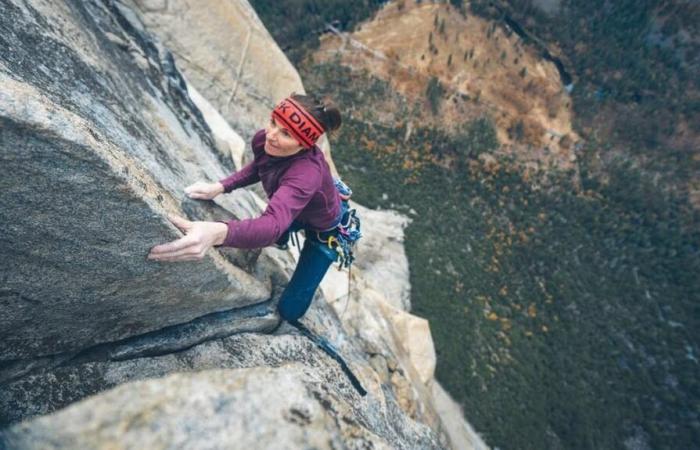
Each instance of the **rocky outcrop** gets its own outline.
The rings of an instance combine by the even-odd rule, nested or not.
[[[307,448],[330,449],[343,442],[344,431],[337,428],[319,399],[312,396],[310,390],[301,380],[313,375],[301,365],[292,365],[277,369],[259,368],[234,371],[217,370],[188,374],[179,373],[157,380],[143,381],[117,388],[102,396],[87,400],[84,405],[70,407],[56,415],[39,419],[30,426],[20,426],[5,435],[5,443],[16,449],[56,447],[65,448],[98,448],[105,442],[118,442],[118,448],[162,448],[174,445],[180,448],[269,448],[290,449]],[[379,448],[389,448],[386,441],[371,433],[357,433],[352,423],[346,426],[355,442]],[[289,425],[279,433],[260,434],[258,430],[273,421],[286,421]]]
[[[222,115],[243,138],[248,142],[255,131],[266,124],[272,107],[291,92],[305,92],[301,80],[296,70],[284,55],[247,1],[235,1],[203,0],[195,3],[187,0],[151,1],[147,0],[130,0],[148,27],[174,55],[178,65],[188,80]]]
[[[96,1],[56,4],[38,2],[5,2],[0,26],[3,51],[0,57],[0,120],[2,124],[2,147],[0,167],[4,219],[0,226],[3,282],[2,287],[0,360],[3,368],[21,366],[23,360],[73,353],[86,347],[160,329],[211,313],[269,300],[271,285],[254,277],[256,253],[231,250],[226,256],[214,251],[198,265],[154,264],[144,259],[149,247],[180,235],[164,217],[169,211],[200,219],[245,215],[243,196],[232,197],[221,207],[186,200],[181,191],[186,185],[206,176],[224,176],[233,164],[217,157],[209,129],[191,100],[169,53],[149,38],[132,12],[117,3]]]
[[[411,222],[408,218],[394,211],[389,210],[383,211],[369,209],[351,201],[350,204],[357,212],[367,230],[359,244],[359,255],[352,267],[352,279],[349,283],[347,271],[329,270],[322,283],[321,287],[328,301],[339,306],[344,312],[347,303],[350,284],[356,292],[364,293],[378,292],[382,300],[399,309],[406,311],[410,311],[410,290],[408,261],[403,246],[404,228]]]
[[[96,383],[118,387],[101,395],[84,400],[54,414],[13,426],[0,435],[11,448],[106,448],[110,442],[118,442],[119,448],[152,448],[136,442],[166,442],[169,446],[186,442],[208,444],[215,448],[252,448],[241,443],[275,439],[290,440],[289,448],[300,448],[315,442],[343,442],[345,446],[361,448],[371,442],[381,448],[438,448],[433,431],[404,414],[391,390],[383,386],[370,367],[356,363],[352,366],[370,393],[366,398],[360,397],[334,362],[304,337],[296,335],[264,335],[247,333],[207,342],[185,351],[153,357],[144,357],[121,361],[91,361],[36,375],[7,387],[11,391],[24,391],[28,397],[46,388],[42,396],[56,400],[83,392],[86,385]],[[343,353],[358,363],[362,359],[349,341],[338,345]],[[32,403],[26,396],[24,404],[2,405],[5,411]],[[274,448],[273,444],[253,448]],[[164,379],[160,378],[174,372],[180,372]],[[22,411],[38,414],[46,411]],[[90,417],[86,421],[76,419]]]
[[[445,432],[449,437],[452,448],[459,449],[487,450],[488,448],[479,435],[464,419],[464,414],[460,405],[453,399],[450,396],[438,382],[432,382],[432,398],[438,413],[441,418],[441,423]]]

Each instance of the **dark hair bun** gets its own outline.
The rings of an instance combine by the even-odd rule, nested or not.
[[[340,112],[336,105],[331,100],[321,100],[312,95],[293,94],[291,97],[319,121],[326,131],[333,131],[337,129],[341,126],[342,121]]]

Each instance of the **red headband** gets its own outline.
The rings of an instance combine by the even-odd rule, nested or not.
[[[308,148],[312,147],[323,133],[324,129],[315,118],[291,98],[288,97],[279,103],[272,112],[272,116],[278,120],[281,126],[288,130],[292,135],[303,147]]]

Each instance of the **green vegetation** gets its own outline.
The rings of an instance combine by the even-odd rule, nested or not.
[[[684,35],[697,36],[700,31],[700,7],[681,0],[596,0],[586,1],[562,0],[558,15],[553,18],[546,15],[529,0],[474,0],[469,4],[473,13],[492,20],[507,29],[503,19],[506,14],[525,28],[534,37],[526,43],[536,48],[562,49],[557,55],[574,78],[575,85],[572,94],[577,130],[581,131],[593,125],[598,139],[604,139],[609,149],[624,150],[630,158],[634,158],[643,172],[658,178],[662,187],[684,191],[690,178],[700,172],[700,161],[694,155],[692,140],[675,139],[680,124],[686,124],[700,134],[700,79],[697,75],[697,57],[700,53],[700,45],[696,39],[684,39]],[[606,171],[607,151],[599,147],[596,157],[604,162],[600,167],[601,175]]]
[[[462,13],[464,14],[465,12],[464,4],[464,0],[450,0],[449,3],[456,8]]]
[[[464,407],[467,417],[491,446],[507,449],[616,449],[628,447],[662,449],[694,448],[700,440],[700,276],[700,216],[688,204],[686,185],[700,170],[688,141],[670,139],[679,122],[698,132],[698,81],[691,64],[698,53],[696,44],[677,39],[683,29],[696,37],[699,21],[688,3],[662,0],[562,2],[560,17],[548,18],[528,0],[472,0],[471,12],[500,22],[506,13],[545,43],[556,42],[567,70],[575,76],[573,96],[577,131],[588,139],[578,154],[582,189],[572,189],[570,174],[550,174],[551,185],[536,190],[503,162],[487,167],[478,158],[498,146],[489,117],[465,125],[453,136],[434,128],[407,128],[424,106],[399,97],[386,83],[333,64],[300,68],[307,89],[333,97],[346,113],[343,126],[332,139],[335,164],[356,193],[353,198],[367,206],[396,209],[414,218],[406,233],[406,248],[411,268],[413,313],[429,318],[438,355],[437,377]],[[270,8],[263,20],[279,42],[290,43],[289,33],[275,32],[275,24],[295,27],[278,2],[252,2]],[[364,1],[360,10],[367,16],[380,2]],[[522,124],[508,131],[517,139],[523,139]],[[332,8],[323,12],[328,21],[340,17]],[[297,42],[307,43],[316,38],[302,32]],[[474,49],[465,50],[463,60],[473,59]]]
[[[487,170],[478,160],[478,155],[497,148],[493,127],[487,117],[468,125],[456,137],[432,128],[416,128],[405,143],[405,127],[367,120],[360,105],[402,104],[383,82],[333,65],[315,65],[302,73],[308,87],[333,96],[340,104],[355,111],[333,139],[335,161],[345,180],[354,188],[356,200],[371,207],[393,208],[410,216],[412,209],[418,212],[406,232],[406,248],[411,268],[413,312],[430,319],[438,356],[437,377],[463,405],[469,419],[492,447],[533,449],[556,448],[624,449],[626,439],[643,439],[653,448],[691,448],[700,437],[697,412],[699,392],[697,343],[700,258],[700,233],[681,215],[677,196],[659,193],[636,169],[617,163],[610,184],[597,183],[584,168],[585,195],[563,189],[533,190],[517,173],[505,168]],[[397,115],[409,121],[411,108],[405,105]],[[568,186],[569,174],[562,174],[558,186]]]
[[[318,46],[318,37],[325,29],[327,23],[338,21],[338,27],[342,30],[350,30],[358,23],[368,18],[387,1],[380,0],[286,0],[282,2],[278,0],[251,0],[251,4],[269,31],[294,64],[298,64],[308,51]]]

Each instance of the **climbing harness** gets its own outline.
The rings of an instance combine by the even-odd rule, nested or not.
[[[357,215],[356,209],[350,208],[348,200],[352,194],[352,190],[344,183],[339,179],[335,178],[334,183],[339,193],[341,200],[341,209],[342,213],[339,224],[330,229],[322,231],[306,230],[306,235],[308,239],[313,232],[317,241],[328,246],[337,253],[338,269],[349,268],[355,259],[354,252],[354,247],[356,243],[362,236],[360,219]],[[292,227],[277,243],[278,248],[284,250],[289,248],[288,240],[294,246],[301,250],[300,242],[297,233],[300,228]]]
[[[351,370],[345,361],[327,339],[314,333],[300,322],[295,320],[289,323],[300,331],[300,332],[314,343],[338,363],[343,371],[348,377],[352,385],[361,396],[366,396],[367,392],[363,387],[361,383]]]

